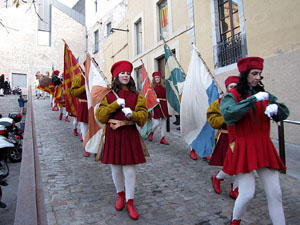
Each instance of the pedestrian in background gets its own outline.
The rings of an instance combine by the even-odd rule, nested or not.
[[[169,143],[165,140],[167,119],[169,116],[167,105],[166,93],[166,89],[162,81],[162,74],[159,72],[154,72],[152,75],[153,79],[152,82],[152,86],[156,94],[158,103],[154,108],[152,112],[153,112],[152,121],[153,122],[152,131],[149,135],[148,137],[149,141],[153,141],[153,135],[155,131],[159,126],[160,125],[161,132],[160,141],[161,144],[169,145]]]
[[[257,57],[248,57],[240,59],[237,63],[238,69],[240,73],[240,78],[236,88],[229,91],[224,97],[221,102],[220,108],[225,121],[228,125],[228,131],[230,150],[227,151],[225,161],[229,159],[230,163],[224,165],[223,171],[231,176],[236,175],[239,189],[239,194],[235,202],[233,212],[231,225],[236,225],[240,224],[242,215],[246,210],[249,203],[254,196],[255,192],[255,178],[254,171],[256,171],[260,178],[263,185],[267,198],[269,212],[273,225],[285,225],[285,220],[282,202],[282,196],[279,179],[279,170],[286,170],[286,167],[280,158],[270,138],[270,119],[277,122],[286,119],[289,114],[288,108],[283,104],[277,102],[277,98],[273,95],[265,91],[264,86],[261,81],[264,59]]]
[[[112,66],[111,71],[113,80],[112,83],[112,89],[101,102],[100,106],[97,109],[95,114],[97,118],[101,123],[106,124],[105,131],[105,138],[104,147],[101,160],[102,164],[111,164],[112,177],[118,194],[118,198],[115,207],[118,211],[123,209],[125,198],[126,200],[126,207],[129,213],[130,218],[135,220],[138,219],[138,213],[134,207],[133,201],[134,197],[136,178],[136,164],[142,163],[146,162],[144,155],[143,147],[141,143],[142,139],[137,129],[136,124],[140,126],[144,125],[146,123],[148,116],[148,111],[145,97],[137,92],[135,83],[131,75],[133,67],[131,63],[127,61],[119,61]]]
[[[20,108],[20,113],[23,114],[25,113],[24,109],[25,103],[28,101],[24,99],[22,95],[20,95],[18,99],[18,103]]]

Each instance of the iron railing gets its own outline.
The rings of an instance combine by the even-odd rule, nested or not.
[[[233,36],[219,42],[217,42],[218,60],[218,67],[223,67],[234,63],[238,61],[238,59],[242,58],[242,42],[241,33],[239,32]]]
[[[278,124],[278,133],[279,149],[279,154],[281,159],[286,166],[285,146],[284,129],[284,122],[296,125],[300,125],[300,123],[299,121],[285,120],[284,121],[280,121]],[[286,173],[286,171],[281,171],[284,173]]]

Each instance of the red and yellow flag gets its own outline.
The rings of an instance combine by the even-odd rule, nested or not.
[[[65,45],[64,52],[64,71],[63,78],[64,88],[63,95],[64,95],[66,111],[70,113],[71,115],[76,117],[77,115],[76,109],[77,109],[78,102],[78,98],[76,98],[72,97],[71,92],[72,83],[73,79],[76,75],[81,75],[80,69],[79,68],[80,66],[66,42],[64,41]]]
[[[143,64],[142,67],[142,95],[144,95],[146,99],[146,103],[148,110],[149,111],[150,111],[158,104],[157,102],[157,98],[156,94],[153,89],[150,82],[149,78]]]

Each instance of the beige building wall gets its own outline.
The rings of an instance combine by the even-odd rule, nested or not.
[[[300,46],[300,28],[299,13],[300,5],[298,1],[289,0],[285,2],[280,1],[238,0],[241,29],[246,38],[247,56],[259,56],[265,59],[263,75],[266,90],[278,97],[279,101],[284,103],[290,108],[290,120],[300,121],[300,113],[299,100],[297,92],[297,86],[300,82],[299,78],[300,70],[299,66]],[[183,1],[179,0],[168,0],[169,11],[169,33],[165,38],[170,48],[176,51],[176,56],[182,67],[187,72],[191,54],[191,41],[194,41],[203,58],[219,84],[225,90],[224,81],[228,75],[239,75],[236,63],[220,68],[216,68],[216,47],[217,23],[215,19],[216,13],[216,0]],[[164,55],[163,42],[159,38],[157,11],[156,4],[160,1],[156,0],[147,1],[128,0],[128,14],[120,24],[120,28],[125,29],[129,27],[129,33],[116,32],[107,39],[104,44],[103,58],[106,63],[105,70],[106,74],[110,74],[109,70],[112,64],[117,61],[126,59],[132,62],[135,68],[141,67],[141,58],[144,63],[150,79],[152,79],[151,74],[158,69],[156,59]],[[285,123],[285,140],[290,143],[300,144],[300,141],[297,134],[300,130],[299,126]],[[139,55],[135,55],[135,23],[142,18],[142,51]],[[277,139],[278,133],[276,124],[272,123],[271,137]],[[193,2],[191,11],[190,6],[190,2]],[[136,80],[136,74],[133,75]]]
[[[81,65],[85,55],[85,28],[81,25],[54,7],[52,7],[52,46],[46,46],[38,45],[37,33],[38,21],[38,17],[35,12],[33,7],[29,8],[29,6],[25,4],[18,8],[12,7],[1,9],[1,17],[3,24],[9,27],[7,30],[0,26],[0,53],[2,57],[0,61],[0,73],[3,73],[11,80],[12,73],[21,73],[27,75],[27,86],[34,85],[36,71],[40,71],[43,75],[48,71],[52,72],[52,66],[57,69],[63,72],[64,62],[64,43],[62,39],[66,41],[76,58],[79,57]]]

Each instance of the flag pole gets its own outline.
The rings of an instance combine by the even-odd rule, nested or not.
[[[197,48],[193,42],[192,44],[193,48],[194,48],[198,55],[201,59],[203,61],[204,65],[206,68],[209,74],[214,81],[219,90],[221,95],[225,94],[224,93],[222,89],[218,83],[215,78],[212,74],[209,68],[204,60],[201,55],[199,50]]]
[[[169,51],[170,51],[172,55],[175,59],[177,63],[178,64],[181,71],[184,75],[185,77],[186,75],[186,74],[183,69],[181,65],[174,54],[171,50],[169,46],[168,46],[166,41],[165,41],[164,37],[161,36],[162,39],[164,43],[167,47]]]
[[[87,56],[89,57],[96,68],[102,77],[105,81],[107,85],[107,86],[111,87],[110,81],[109,83],[107,79],[107,78],[104,74],[102,70],[100,68],[98,64],[95,60],[96,59],[92,58],[88,52],[86,52]]]

